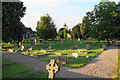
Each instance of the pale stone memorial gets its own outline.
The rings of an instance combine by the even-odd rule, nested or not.
[[[23,51],[24,50],[24,46],[22,45],[21,47],[21,51]]]
[[[58,67],[56,63],[55,64],[55,60],[51,59],[50,63],[47,65],[46,64],[46,69],[47,69],[49,73],[49,77],[47,78],[52,79],[53,79],[55,75],[56,72],[57,74],[58,68]]]
[[[41,49],[41,52],[48,52],[45,50]]]
[[[78,57],[78,53],[72,53],[73,57],[77,58]]]
[[[63,54],[59,52],[55,52],[55,54],[61,55]]]
[[[8,53],[9,52],[13,53],[15,51],[12,49],[8,49]]]

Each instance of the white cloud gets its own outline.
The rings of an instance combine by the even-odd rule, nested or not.
[[[82,18],[84,17],[81,16],[52,16],[53,19],[55,24],[58,24],[56,25],[57,29],[58,30],[63,27],[64,23],[66,23],[68,28],[69,29],[76,25],[77,24],[82,22]]]

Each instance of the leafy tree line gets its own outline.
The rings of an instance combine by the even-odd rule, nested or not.
[[[88,12],[86,13],[88,18],[90,22],[90,28],[89,35],[94,38],[97,38],[99,40],[104,40],[106,39],[109,45],[109,40],[116,39],[120,39],[120,33],[119,35],[120,27],[120,14],[118,10],[117,4],[114,3],[116,2],[103,1],[101,2],[97,5],[95,5],[94,10],[90,12]]]
[[[22,37],[23,31],[22,27],[20,23],[20,19],[26,14],[24,13],[26,9],[27,8],[23,6],[23,2],[3,2],[2,5],[2,40],[6,42],[8,42],[12,40],[22,40]]]
[[[100,42],[100,40],[104,40],[106,39],[109,45],[109,40],[116,39],[120,39],[120,33],[119,35],[120,27],[120,3],[116,4],[114,3],[116,2],[110,2],[106,0],[102,0],[98,5],[95,5],[93,11],[89,12],[86,13],[87,16],[84,16],[82,20],[82,23],[80,23],[74,26],[71,31],[69,30],[68,29],[66,22],[63,26],[63,28],[60,28],[58,32],[58,35],[57,34],[57,32],[54,24],[51,17],[49,15],[43,16],[41,18],[39,22],[38,20],[36,31],[37,29],[37,33],[40,38],[42,38],[47,39],[52,38],[52,39],[56,37],[56,35],[58,36],[61,38],[65,38],[65,39],[67,38],[67,34],[69,33],[73,39],[83,38],[85,39],[89,37],[95,38],[99,40]],[[52,33],[49,32],[53,31],[52,32]]]

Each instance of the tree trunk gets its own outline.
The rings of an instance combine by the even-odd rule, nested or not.
[[[110,42],[108,38],[107,39],[107,44],[110,45]]]

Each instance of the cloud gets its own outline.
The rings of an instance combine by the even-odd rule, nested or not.
[[[82,18],[82,16],[52,16],[53,19],[55,24],[58,24],[56,25],[57,29],[58,30],[63,27],[64,23],[66,23],[68,28],[69,28],[69,29],[73,27],[79,23],[83,22],[82,21],[83,16]]]
[[[20,0],[22,1],[26,4],[25,5],[29,6],[31,8],[35,8],[42,7],[46,9],[49,8],[49,9],[52,8],[52,9],[55,8],[56,8],[62,5],[64,3],[57,0]]]

